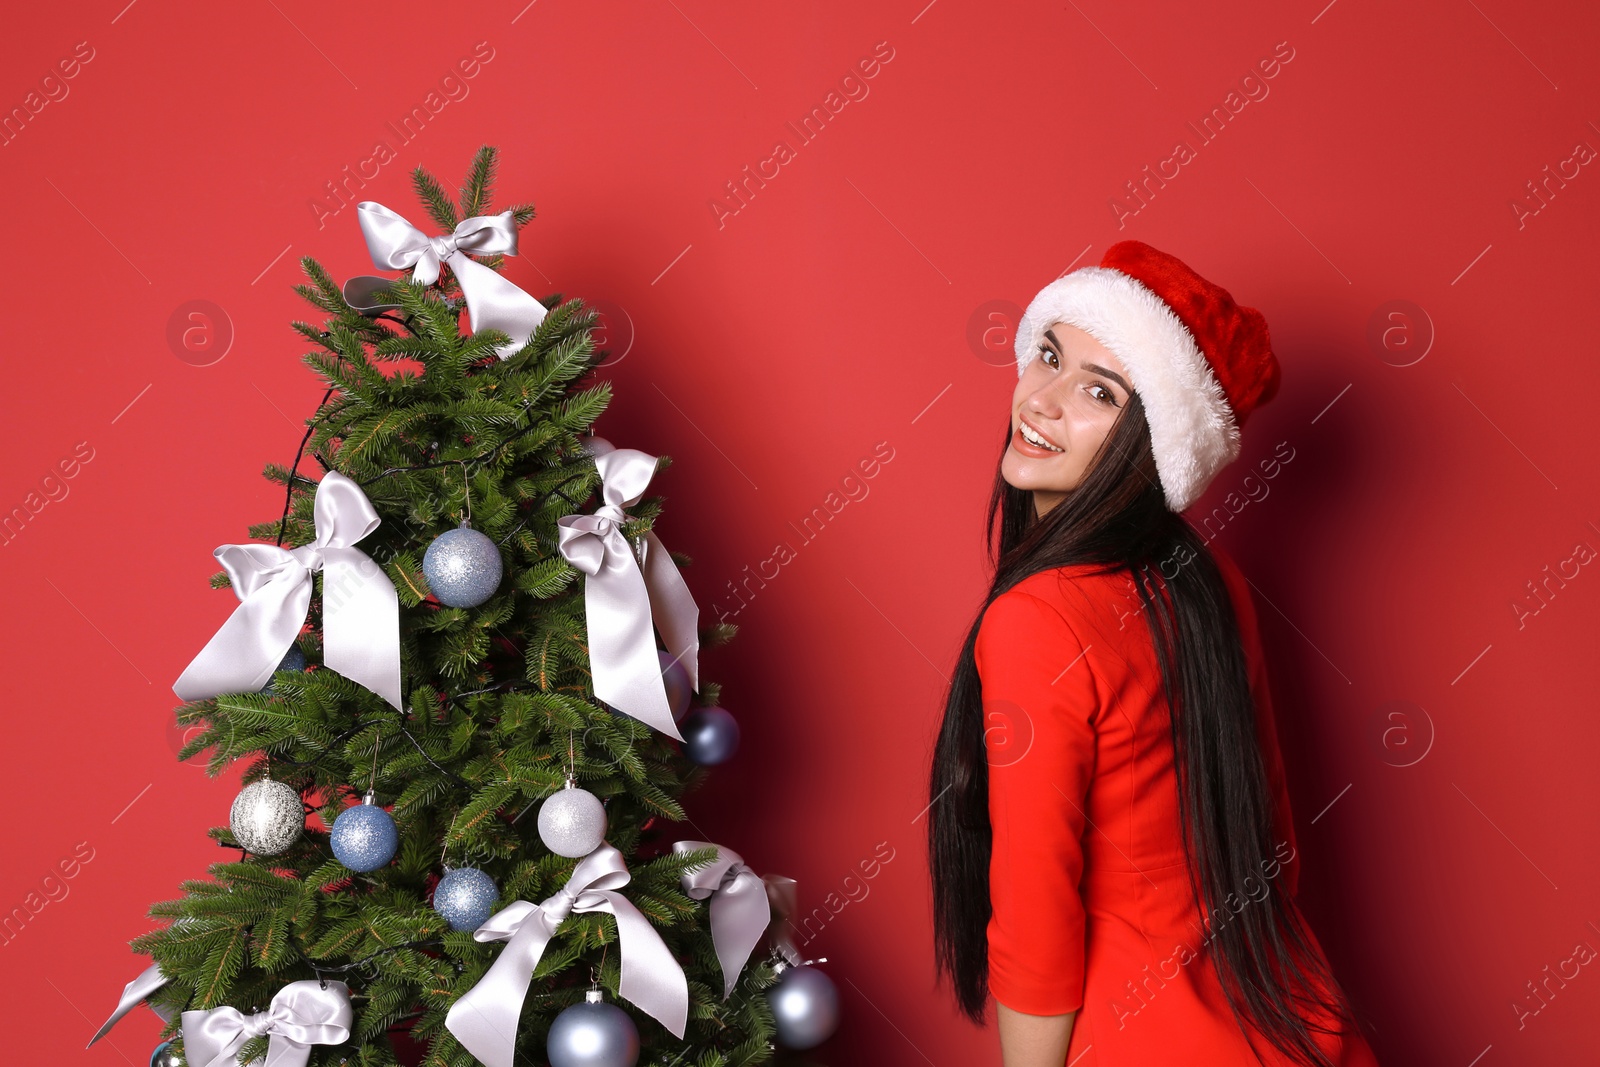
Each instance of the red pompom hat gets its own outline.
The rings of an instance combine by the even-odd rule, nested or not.
[[[1271,347],[1267,323],[1259,310],[1239,305],[1227,291],[1203,278],[1177,258],[1134,239],[1110,245],[1098,266],[1083,267],[1054,280],[1035,296],[1021,318],[1015,343],[1019,378],[1039,352],[1045,330],[1058,321],[1084,330],[1117,356],[1128,372],[1147,414],[1155,460],[1169,510],[1181,513],[1201,495],[1217,472],[1240,455],[1240,429],[1250,412],[1276,395],[1280,367]]]

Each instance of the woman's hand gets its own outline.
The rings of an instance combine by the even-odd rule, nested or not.
[[[1076,1012],[1048,1016],[1032,1015],[1016,1011],[996,1002],[1003,1063],[1005,1067],[1063,1067],[1075,1018]]]

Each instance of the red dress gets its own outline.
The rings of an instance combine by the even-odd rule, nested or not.
[[[1074,1067],[1254,1065],[1258,1061],[1232,1017],[1208,952],[1199,911],[1192,900],[1181,839],[1168,707],[1142,603],[1127,572],[1095,576],[1087,564],[1033,574],[996,599],[986,610],[975,647],[985,709],[993,848],[990,875],[992,918],[988,927],[989,988],[996,1001],[1016,1011],[1044,1016],[1077,1011],[1066,1062]],[[1279,879],[1293,896],[1300,868],[1250,586],[1230,558],[1211,545],[1229,588],[1240,624],[1257,711],[1257,736],[1275,800],[1275,853],[1257,884],[1244,886],[1230,908],[1258,906],[1268,879]],[[1361,1034],[1315,1035],[1336,1064],[1376,1066],[1376,1058]],[[1277,1067],[1291,1063],[1258,1034],[1262,1062]]]

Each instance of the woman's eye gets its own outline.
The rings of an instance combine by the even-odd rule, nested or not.
[[[1103,395],[1096,398],[1115,407],[1117,406],[1114,393],[1108,388],[1101,384],[1097,383],[1089,387],[1093,390],[1097,390]]]
[[[1046,361],[1048,365],[1055,366],[1056,364],[1049,361],[1055,356],[1055,351],[1047,345],[1040,345],[1040,358]]]

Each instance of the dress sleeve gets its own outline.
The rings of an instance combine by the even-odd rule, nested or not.
[[[992,848],[989,878],[992,911],[987,930],[989,991],[998,1002],[1017,1012],[1057,1016],[1083,1007],[1085,970],[1085,913],[1080,892],[1086,796],[1095,767],[1095,718],[1099,702],[1086,648],[1063,613],[1030,593],[1011,590],[994,599],[984,614],[975,649],[982,690],[988,769]]]
[[[1219,554],[1220,567],[1228,581],[1249,671],[1250,683],[1255,705],[1258,742],[1275,808],[1274,829],[1275,857],[1282,862],[1281,873],[1287,893],[1291,898],[1297,894],[1299,869],[1302,865],[1299,858],[1285,773],[1276,731],[1276,719],[1261,641],[1257,615],[1248,582],[1231,558]]]

